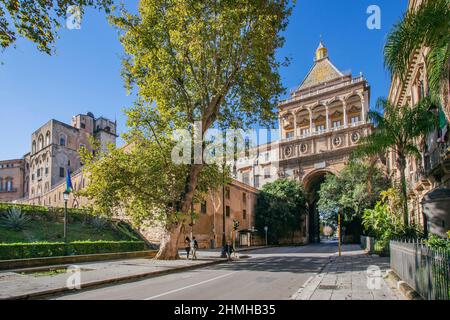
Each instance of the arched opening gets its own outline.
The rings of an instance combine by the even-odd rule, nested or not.
[[[320,243],[320,237],[321,227],[320,214],[317,205],[319,198],[319,191],[322,184],[325,180],[326,174],[335,174],[328,170],[318,170],[311,173],[305,177],[303,181],[307,197],[309,211],[308,216],[308,235],[310,243]]]

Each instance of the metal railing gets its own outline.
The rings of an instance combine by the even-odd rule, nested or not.
[[[391,269],[404,281],[426,300],[450,300],[450,255],[448,251],[435,249],[430,248],[420,241],[408,242],[390,241],[390,261]]]

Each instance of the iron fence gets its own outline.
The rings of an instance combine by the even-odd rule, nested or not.
[[[426,300],[449,300],[450,294],[450,253],[446,250],[432,249],[420,241],[401,242],[397,241],[390,241],[390,261],[391,269],[404,281]]]

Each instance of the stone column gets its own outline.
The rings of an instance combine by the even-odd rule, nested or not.
[[[313,117],[311,108],[308,108],[309,113],[310,117],[310,134],[314,133],[313,132]]]
[[[362,118],[361,121],[363,121],[364,124],[366,121],[366,114],[365,103],[365,99],[363,94],[360,95],[361,103],[361,114]]]
[[[295,112],[293,112],[294,122],[294,138],[298,137],[297,136],[297,113]]]
[[[343,123],[344,127],[347,127],[348,122],[347,117],[347,105],[345,100],[341,101],[343,102]]]
[[[326,130],[330,129],[329,116],[329,108],[327,104],[326,109]]]

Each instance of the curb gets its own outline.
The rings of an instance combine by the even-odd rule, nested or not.
[[[58,288],[33,292],[19,295],[2,298],[0,300],[26,300],[30,299],[41,298],[58,294],[80,292],[85,289],[93,289],[93,288],[115,283],[125,283],[147,278],[151,278],[184,271],[192,270],[228,262],[228,260],[223,258],[218,258],[218,260],[203,263],[195,265],[179,267],[176,268],[132,275],[89,282],[81,284],[81,288],[77,290],[70,289],[66,287],[62,287]],[[257,248],[247,248],[237,251],[238,252],[265,249],[269,247],[261,247]]]
[[[400,279],[397,275],[393,270],[387,270],[386,274],[386,278],[391,281],[402,294],[409,300],[423,300],[423,298],[411,287],[404,281]]]
[[[313,275],[299,288],[299,290],[290,297],[289,300],[309,300],[316,290],[324,276],[324,272],[323,272],[326,267],[335,260],[335,256],[334,255],[329,257],[329,261],[326,263]]]

